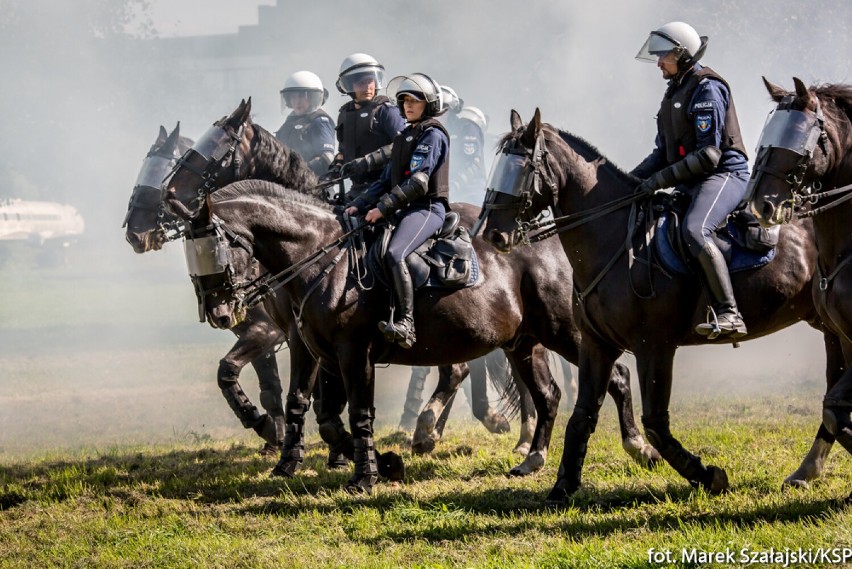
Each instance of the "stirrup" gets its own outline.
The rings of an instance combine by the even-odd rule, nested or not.
[[[724,312],[717,315],[715,311],[712,307],[708,307],[707,312],[707,322],[698,324],[695,328],[695,332],[700,335],[706,336],[708,340],[713,340],[721,336],[728,336],[734,339],[739,339],[747,335],[747,329],[741,315],[737,312]]]
[[[379,327],[384,333],[385,339],[390,342],[395,342],[405,349],[410,349],[416,341],[416,337],[413,323],[409,324],[405,321],[394,322],[390,321],[386,321],[379,322]]]

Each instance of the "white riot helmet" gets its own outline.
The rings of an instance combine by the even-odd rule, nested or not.
[[[370,77],[375,81],[376,92],[383,87],[384,67],[374,58],[368,54],[360,53],[354,53],[345,58],[340,67],[338,79],[336,85],[339,91],[343,94],[353,95],[355,91],[354,85],[365,78]]]
[[[389,81],[387,90],[389,99],[396,100],[400,112],[404,116],[403,96],[408,95],[427,103],[424,113],[424,117],[438,117],[445,113],[447,109],[444,105],[440,86],[427,75],[420,72],[405,76],[397,76]]]
[[[486,132],[488,120],[487,116],[483,111],[476,107],[470,106],[464,106],[457,116],[458,119],[467,120],[474,123],[479,127],[483,134]]]
[[[463,100],[460,99],[454,89],[446,85],[440,85],[440,88],[443,105],[448,111],[457,112],[464,106]]]
[[[694,64],[702,57],[706,48],[708,39],[706,36],[700,36],[692,26],[683,22],[670,22],[651,32],[648,38],[636,56],[636,59],[655,63],[659,57],[671,51],[675,54],[679,66]]]
[[[284,87],[280,92],[281,98],[281,106],[282,114],[288,108],[292,108],[290,101],[291,95],[295,93],[307,93],[309,101],[310,112],[315,110],[325,103],[329,93],[323,86],[322,82],[318,76],[312,72],[303,70],[293,73],[286,79]]]

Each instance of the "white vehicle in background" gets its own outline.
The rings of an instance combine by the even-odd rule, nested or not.
[[[41,245],[50,240],[60,240],[63,246],[67,246],[84,232],[85,225],[82,217],[73,206],[53,202],[27,201],[16,199],[0,199],[0,241],[25,240],[33,244]]]
[[[83,218],[73,206],[53,202],[31,201],[0,198],[0,264],[12,258],[22,259],[27,258],[34,259],[38,267],[50,267],[67,264],[65,250],[84,233],[85,225]],[[38,253],[33,255],[15,244],[34,246],[38,248]]]

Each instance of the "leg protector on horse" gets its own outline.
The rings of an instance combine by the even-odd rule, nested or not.
[[[355,466],[353,476],[348,482],[345,488],[349,493],[364,493],[371,494],[373,487],[378,479],[377,459],[373,440],[370,436],[369,438],[359,438],[354,440],[354,462]]]
[[[825,427],[831,435],[835,436],[837,441],[852,455],[852,403],[846,400],[846,393],[843,393],[845,386],[838,382],[824,398],[823,407],[823,423]]]
[[[703,274],[703,278],[711,303],[713,313],[706,323],[699,324],[695,329],[696,333],[705,336],[712,340],[720,336],[730,336],[735,339],[747,335],[747,329],[738,310],[727,265],[722,254],[713,241],[706,241],[697,256],[698,264]]]
[[[405,402],[404,409],[400,422],[399,429],[406,431],[410,431],[414,430],[423,403],[422,396],[425,387],[426,379],[431,370],[431,367],[417,366],[411,367],[411,375]]]
[[[301,466],[304,460],[304,424],[305,416],[310,406],[310,401],[297,395],[288,395],[286,406],[286,424],[283,431],[283,440],[281,448],[281,456],[279,461],[273,469],[272,476],[279,476],[292,477]]]
[[[587,450],[589,437],[595,430],[598,419],[598,410],[592,411],[576,405],[566,427],[564,449],[557,476],[557,481],[545,501],[551,504],[563,504],[567,497],[580,489],[582,470]],[[568,455],[573,450],[574,454]]]
[[[413,316],[414,302],[414,289],[407,262],[403,260],[391,266],[391,272],[397,304],[396,308],[399,312],[398,318],[395,314],[392,321],[383,321],[379,323],[379,327],[384,333],[386,340],[398,343],[402,348],[410,349],[416,341]]]
[[[668,412],[664,414],[647,417],[643,417],[642,420],[649,443],[656,448],[662,457],[695,488],[700,484],[706,488],[710,488],[714,473],[702,464],[700,458],[686,451],[680,442],[676,440],[670,432]]]
[[[329,446],[328,467],[332,469],[346,467],[348,464],[347,459],[354,457],[353,437],[346,429],[340,417],[336,415],[326,419],[325,421],[319,424],[319,433],[323,441]]]
[[[219,381],[222,393],[229,405],[246,429],[261,426],[265,421],[268,415],[261,415],[256,406],[253,405],[244,392],[239,384],[235,382],[230,384]]]

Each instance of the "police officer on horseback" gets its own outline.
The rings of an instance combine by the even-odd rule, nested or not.
[[[428,75],[416,73],[411,75],[395,77],[389,84],[387,91],[395,97],[400,112],[404,115],[409,124],[393,141],[392,154],[379,179],[374,183],[345,210],[349,215],[362,214],[368,223],[374,223],[383,218],[392,218],[396,225],[385,259],[392,276],[397,305],[391,319],[378,323],[387,340],[396,342],[404,348],[411,348],[416,340],[413,316],[414,300],[413,285],[406,259],[409,254],[440,230],[449,207],[449,136],[445,128],[436,118],[445,112],[439,87]]]
[[[317,75],[309,71],[298,71],[288,77],[283,88],[280,92],[282,113],[288,108],[292,110],[275,135],[278,140],[301,156],[305,160],[312,171],[319,176],[326,172],[334,157],[334,121],[321,107],[328,97],[328,92]]]
[[[345,58],[341,65],[336,85],[340,92],[350,96],[351,100],[340,108],[337,125],[338,152],[324,177],[327,181],[348,175],[352,182],[347,201],[355,198],[379,177],[390,153],[389,146],[405,125],[399,109],[386,96],[377,94],[383,85],[384,67],[372,56],[362,53],[356,53]]]
[[[737,339],[747,334],[747,329],[737,306],[727,265],[712,236],[715,229],[724,224],[728,216],[743,199],[749,175],[747,158],[729,85],[713,70],[698,63],[707,47],[707,37],[700,37],[693,27],[683,22],[670,22],[651,33],[635,58],[657,64],[668,84],[657,118],[657,134],[654,150],[631,173],[644,180],[639,189],[650,193],[662,188],[675,187],[692,199],[683,221],[683,237],[688,250],[695,260],[710,300],[707,322],[699,324],[694,331],[711,339],[722,335]]]

